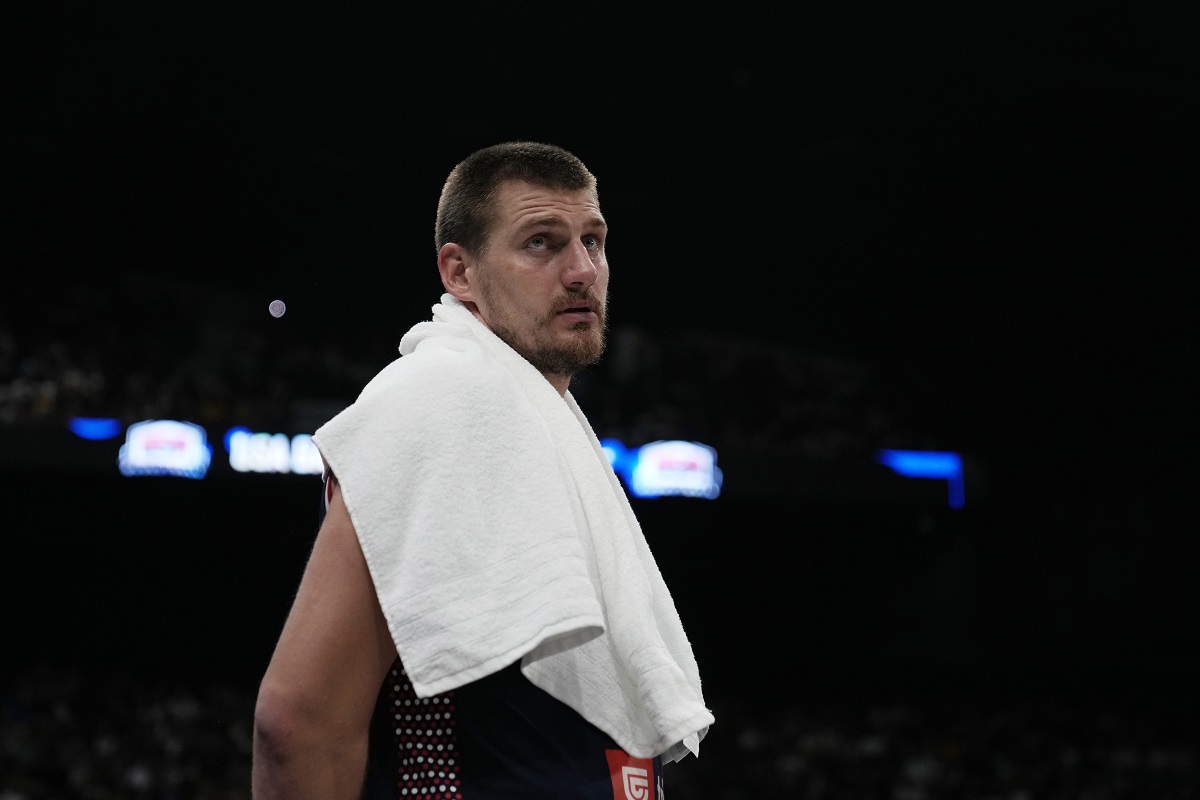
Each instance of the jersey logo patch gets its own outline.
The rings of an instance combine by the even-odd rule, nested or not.
[[[622,750],[609,749],[605,751],[609,766],[615,800],[656,800],[656,796],[652,760],[633,757]]]

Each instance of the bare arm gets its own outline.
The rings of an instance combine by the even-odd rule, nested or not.
[[[369,723],[379,689],[396,656],[368,569],[340,490],[337,486],[316,540],[295,599],[259,689],[255,711],[252,769],[252,793],[254,800],[357,799],[362,789],[367,755]]]

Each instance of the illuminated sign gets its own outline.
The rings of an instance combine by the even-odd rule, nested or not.
[[[900,450],[878,450],[876,462],[888,467],[900,475],[913,478],[944,479],[948,481],[948,503],[951,508],[960,509],[965,505],[965,487],[962,457],[956,452],[932,451]]]
[[[229,454],[230,466],[239,472],[312,474],[320,474],[322,470],[321,456],[310,434],[298,434],[290,437],[282,433],[253,432],[243,427],[236,427],[227,432],[224,445]]]
[[[723,476],[716,464],[717,456],[714,448],[695,442],[672,440],[656,441],[632,450],[626,448],[618,440],[606,439],[601,442],[602,448],[616,472],[623,477],[631,494],[637,497],[683,496],[714,499],[720,494]]]
[[[68,422],[68,427],[74,434],[83,439],[95,441],[105,440],[117,437],[121,433],[122,427],[121,422],[114,418],[104,418],[72,417]]]
[[[205,429],[192,423],[172,420],[147,420],[128,426],[125,443],[119,448],[118,463],[121,474],[128,476],[170,476],[197,479],[205,477],[211,461],[211,448],[208,444]]]

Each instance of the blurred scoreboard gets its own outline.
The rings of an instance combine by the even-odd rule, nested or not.
[[[613,438],[602,438],[601,448],[625,490],[634,498],[680,497],[711,501],[731,494],[742,499],[777,499],[832,502],[872,500],[956,510],[965,506],[968,482],[978,494],[978,469],[959,453],[906,450],[879,450],[872,458],[855,461],[820,461],[798,458],[795,454],[722,448],[719,459],[716,447],[695,441],[666,440],[630,445]],[[257,431],[239,425],[218,433],[184,420],[145,420],[125,426],[114,420],[75,419],[66,427],[45,426],[0,428],[0,469],[21,472],[79,472],[127,476],[162,476],[193,480],[234,477],[247,474],[311,477],[322,474],[322,460],[309,431]]]

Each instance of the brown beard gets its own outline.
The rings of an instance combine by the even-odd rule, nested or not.
[[[586,367],[598,363],[605,349],[607,329],[607,316],[603,310],[597,309],[599,321],[599,336],[583,335],[593,325],[582,322],[572,326],[571,330],[581,332],[580,336],[574,337],[568,342],[552,346],[542,346],[535,343],[531,348],[526,348],[509,329],[499,325],[493,328],[494,333],[523,357],[542,374],[570,377]],[[554,317],[539,319],[539,325],[549,324]]]
[[[515,332],[498,321],[489,321],[489,329],[545,376],[554,375],[569,378],[581,370],[598,362],[605,349],[607,329],[607,297],[601,298],[589,288],[583,291],[567,291],[547,314],[534,320],[533,332],[528,343],[522,342]],[[537,340],[537,332],[552,329],[558,312],[587,300],[597,317],[598,331],[592,332],[593,323],[580,322],[570,328],[579,335],[569,337],[568,341],[543,344]],[[489,271],[481,270],[479,274],[479,291],[483,296],[493,295]]]

